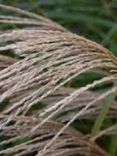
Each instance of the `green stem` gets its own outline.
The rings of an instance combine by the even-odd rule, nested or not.
[[[115,94],[110,94],[105,100],[105,102],[102,107],[101,111],[96,121],[92,130],[92,134],[91,135],[92,137],[96,136],[99,132],[101,128],[107,113],[114,99],[116,94],[114,93]]]
[[[109,148],[109,152],[111,156],[116,156],[117,148],[117,133],[115,136],[114,134],[111,138],[111,142]]]

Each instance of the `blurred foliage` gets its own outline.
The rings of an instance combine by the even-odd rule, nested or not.
[[[0,3],[6,4],[18,7],[41,14],[42,14],[58,22],[73,32],[86,37],[97,42],[102,44],[106,47],[108,48],[117,55],[117,4],[117,0],[25,0],[27,1],[16,0],[10,1],[12,0],[0,0]]]

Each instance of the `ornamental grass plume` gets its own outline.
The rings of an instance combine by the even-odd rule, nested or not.
[[[114,134],[117,127],[117,125],[100,130],[104,119],[107,115],[110,118],[117,118],[117,103],[116,99],[117,89],[117,58],[109,50],[94,42],[70,32],[58,24],[42,16],[17,8],[0,4],[0,8],[8,12],[12,12],[12,15],[0,15],[0,23],[5,24],[10,26],[15,25],[15,27],[11,27],[0,32],[0,94],[0,155],[11,156],[30,156],[71,156],[76,155],[89,156],[108,156],[108,153],[96,143],[96,139],[105,135],[110,135]],[[76,78],[79,78],[82,74],[91,72],[100,75],[100,78],[86,85],[75,88],[71,87],[73,82]],[[83,119],[87,120],[91,120],[95,119],[94,129],[92,128],[89,133],[85,133],[80,129],[75,129],[72,125],[75,121],[79,121]],[[102,92],[94,91],[95,88],[105,84],[111,84],[107,89]],[[101,115],[100,111],[104,114],[100,125],[98,125],[98,118],[96,121],[96,117]]]

